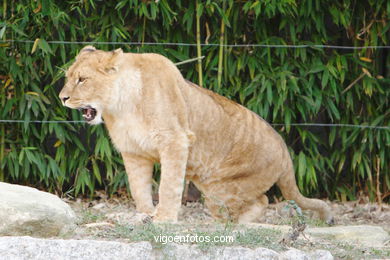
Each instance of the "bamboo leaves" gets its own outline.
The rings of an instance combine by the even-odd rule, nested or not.
[[[340,45],[363,46],[388,44],[389,23],[385,22],[390,13],[389,1],[357,1],[352,9],[349,0],[344,4],[337,2],[304,0],[236,1],[229,0],[205,1],[141,1],[137,0],[105,1],[38,1],[20,0],[1,6],[0,40],[22,40],[22,42],[0,42],[0,113],[1,119],[16,119],[25,122],[0,124],[0,180],[40,184],[52,191],[91,194],[96,188],[103,188],[113,192],[126,185],[126,177],[120,156],[111,145],[106,132],[101,126],[88,128],[81,124],[34,124],[33,120],[81,120],[80,113],[62,108],[57,97],[63,82],[63,73],[83,44],[53,43],[49,41],[92,41],[103,42],[140,41],[141,45],[123,45],[124,50],[134,52],[156,52],[167,56],[175,62],[204,55],[203,63],[183,65],[179,67],[185,77],[237,101],[271,122],[285,124],[278,129],[290,146],[296,169],[298,185],[306,194],[328,196],[332,198],[347,199],[355,198],[359,188],[373,196],[377,188],[384,194],[390,191],[389,162],[390,134],[388,130],[372,129],[301,127],[292,124],[310,122],[389,126],[389,57],[389,50],[377,49],[347,50],[312,47],[298,47],[304,45]],[[277,46],[296,44],[297,48],[275,47],[227,47],[226,44],[268,44]],[[179,46],[147,45],[148,42],[196,43],[196,46]],[[118,47],[95,43],[96,47],[111,50]],[[203,46],[211,42],[216,46]],[[378,157],[380,162],[378,168],[376,162]]]

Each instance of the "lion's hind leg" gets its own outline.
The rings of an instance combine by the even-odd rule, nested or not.
[[[267,196],[263,194],[263,195],[260,196],[258,200],[254,201],[252,202],[254,203],[248,203],[248,205],[244,207],[243,208],[241,213],[238,217],[238,223],[242,224],[245,223],[249,223],[256,222],[263,216],[268,205],[268,200]]]
[[[228,220],[233,222],[244,223],[256,222],[258,220],[262,217],[268,205],[268,200],[267,196],[259,192],[253,192],[250,187],[245,185],[242,187],[237,182],[233,183],[225,182],[227,183],[214,183],[205,189],[203,189],[205,197],[205,204],[214,218]]]

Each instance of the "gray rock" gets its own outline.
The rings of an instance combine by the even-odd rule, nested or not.
[[[256,259],[260,260],[265,259],[316,259],[331,260],[333,258],[329,252],[322,250],[318,250],[309,254],[294,248],[280,254],[272,250],[264,248],[251,249],[238,246],[234,247],[214,247],[207,249],[202,249],[195,245],[188,245],[168,244],[160,248],[153,249],[149,242],[127,243],[120,242],[89,240],[73,240],[51,239],[44,239],[28,237],[0,237],[0,260],[19,260],[30,259],[39,260],[54,259],[58,260],[67,259],[77,260],[86,259],[90,260],[97,259],[129,259],[133,260],[142,259],[194,259],[198,260],[217,259],[224,259],[228,260],[235,259]]]
[[[260,248],[252,249],[241,247],[217,247],[201,250],[195,245],[188,246],[186,245],[179,245],[174,243],[166,246],[159,252],[155,254],[157,259],[187,259],[206,260],[210,259],[227,260],[252,259],[256,259],[260,260],[265,259],[270,260],[275,259],[279,259],[279,254],[272,250],[265,248]]]
[[[54,259],[58,260],[73,259],[71,260],[86,259],[90,260],[97,259],[129,259],[133,260],[140,259],[144,260],[153,259],[152,254],[152,247],[149,242],[129,243],[131,244],[117,242],[89,240],[62,240],[58,239],[54,240],[48,239],[40,239],[28,237],[0,237],[0,259],[8,260],[28,260],[32,259],[37,260],[41,260]]]
[[[317,256],[322,256],[321,252],[314,252],[310,255],[302,251],[295,249],[291,249],[280,254],[270,249],[264,248],[260,248],[252,249],[238,246],[230,247],[215,247],[203,250],[201,250],[196,246],[179,245],[174,243],[166,246],[159,253],[155,254],[157,259],[189,259],[206,260],[210,259],[225,260],[250,260],[254,259],[259,260],[287,259],[291,260],[300,259],[309,260],[313,259],[318,260]],[[322,258],[329,260],[334,258]],[[317,250],[320,251],[328,252],[324,250]],[[329,251],[328,254],[332,257]]]
[[[314,228],[310,227],[306,228],[304,232],[306,234],[313,238],[330,239],[337,241],[350,243],[355,244],[371,247],[382,247],[386,245],[390,240],[390,236],[383,228],[378,226],[364,225],[357,225],[355,226],[343,226],[321,227]],[[252,223],[247,225],[247,226],[255,228],[265,228],[279,230],[284,235],[291,231],[291,226],[283,225],[261,224],[256,223]]]
[[[76,218],[75,214],[69,206],[55,195],[45,192],[40,191],[34,188],[0,182],[0,235],[4,236],[13,235],[28,235],[42,237],[47,237],[54,236],[65,233],[73,229]]]
[[[191,246],[183,245],[173,243],[171,244],[164,245],[161,251],[156,251],[154,256],[158,259],[193,259],[200,260],[206,259],[203,252],[194,245]]]
[[[300,250],[294,249],[288,249],[290,250],[281,253],[279,257],[280,260],[310,260],[311,258],[304,252]]]
[[[213,257],[213,259],[224,260],[241,260],[252,259],[256,259],[255,252],[254,250],[248,248],[240,247],[226,247],[222,248],[216,248],[212,251],[210,253]]]
[[[312,252],[309,254],[311,259],[322,260],[332,260],[334,259],[332,255],[329,251],[325,250],[314,250],[316,251]]]
[[[314,237],[320,237],[325,238],[362,245],[370,247],[382,247],[390,238],[389,234],[380,227],[378,226],[361,225],[357,226],[338,226],[332,227],[314,228],[310,228],[304,231]]]
[[[279,259],[279,254],[275,251],[270,249],[264,248],[256,248],[255,251],[255,255],[256,259],[267,259],[271,260],[275,259]]]

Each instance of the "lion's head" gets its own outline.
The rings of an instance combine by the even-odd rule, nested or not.
[[[93,124],[98,124],[102,122],[102,114],[107,110],[111,109],[117,100],[115,100],[115,92],[119,95],[117,88],[121,87],[115,83],[119,77],[122,57],[124,55],[121,49],[109,52],[98,50],[91,46],[85,46],[80,52],[76,58],[75,62],[71,66],[66,73],[66,83],[59,95],[63,105],[75,109],[82,111],[83,116],[88,123]]]

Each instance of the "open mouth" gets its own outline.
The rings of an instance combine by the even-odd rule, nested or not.
[[[95,118],[97,114],[97,110],[94,108],[90,106],[87,106],[79,109],[82,113],[84,118],[87,122],[91,121]]]

